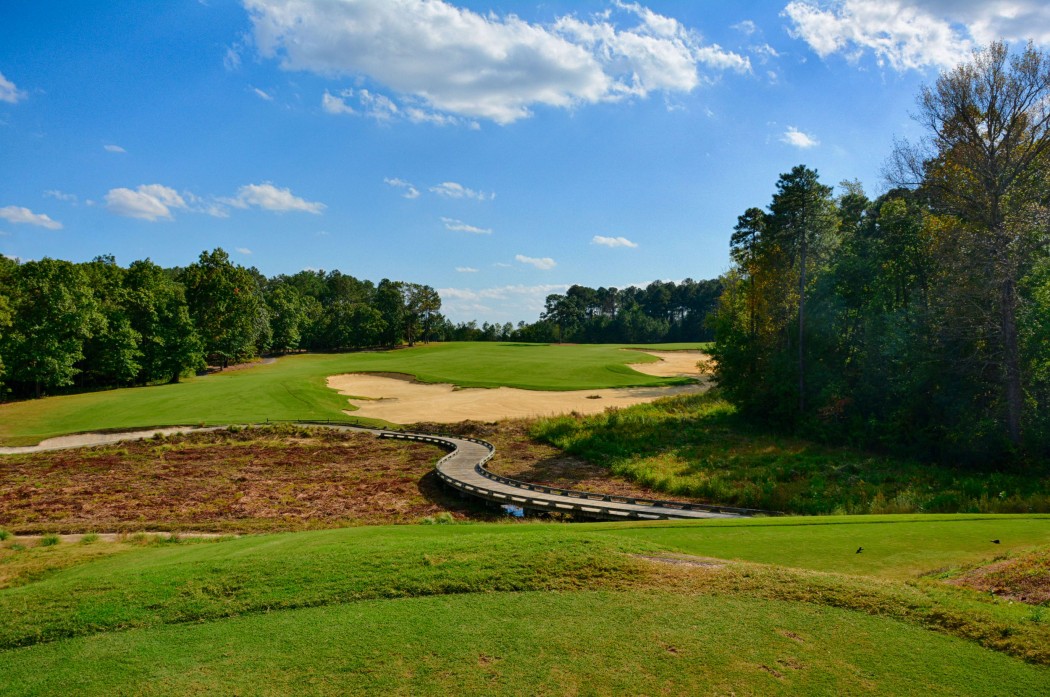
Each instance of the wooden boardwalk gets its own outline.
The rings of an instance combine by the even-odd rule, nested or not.
[[[437,462],[437,474],[444,483],[464,494],[498,504],[515,506],[526,510],[565,513],[602,520],[632,520],[732,518],[771,513],[749,509],[638,498],[577,491],[537,485],[501,476],[489,471],[484,465],[495,455],[495,446],[482,440],[447,436],[437,436],[391,431],[378,431],[379,437],[431,443],[452,451]]]
[[[601,520],[637,520],[730,518],[757,515],[779,515],[773,512],[721,506],[649,499],[577,491],[539,485],[501,476],[489,471],[484,465],[496,454],[494,445],[478,439],[410,433],[323,422],[300,421],[295,423],[343,430],[373,433],[379,437],[430,443],[451,451],[436,464],[437,474],[441,481],[465,495],[500,505],[512,505],[528,511],[554,512]],[[119,433],[79,434],[52,439],[35,446],[0,448],[0,455],[53,450],[107,444],[122,441],[148,438],[159,432],[189,432],[215,430],[225,427],[196,428],[192,427],[163,428]]]

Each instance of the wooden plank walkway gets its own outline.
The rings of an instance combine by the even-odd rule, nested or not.
[[[566,513],[603,520],[632,520],[735,518],[759,514],[772,515],[776,513],[749,509],[609,495],[547,487],[500,476],[489,471],[484,465],[495,455],[495,448],[492,444],[476,439],[386,431],[378,431],[379,437],[431,443],[452,451],[437,463],[437,474],[445,484],[467,495],[495,503],[520,507],[529,510]]]
[[[728,518],[758,515],[780,515],[774,512],[722,506],[638,498],[562,489],[529,483],[498,475],[488,470],[485,465],[496,453],[492,444],[476,439],[401,432],[325,422],[296,421],[303,425],[318,426],[342,430],[373,433],[379,437],[430,443],[451,451],[436,464],[437,474],[442,482],[464,494],[497,504],[516,506],[526,510],[564,513],[601,520],[635,520]],[[52,439],[35,446],[0,448],[0,455],[81,447],[148,438],[159,432],[189,432],[217,430],[225,427],[176,427],[117,433],[79,434]]]

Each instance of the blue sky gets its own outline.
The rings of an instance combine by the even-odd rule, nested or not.
[[[922,134],[910,117],[919,87],[994,37],[1050,45],[1050,9],[1043,2],[950,0],[722,2],[524,2],[412,0],[82,2],[36,1],[0,5],[0,253],[27,260],[48,256],[80,261],[112,253],[122,265],[146,256],[165,266],[187,265],[204,250],[222,246],[238,262],[271,274],[330,268],[377,281],[385,276],[438,287],[452,320],[535,321],[546,295],[574,284],[614,286],[717,276],[728,266],[728,240],[737,216],[750,206],[766,206],[778,175],[803,162],[830,184],[857,177],[873,196],[882,189],[880,171],[895,139]]]

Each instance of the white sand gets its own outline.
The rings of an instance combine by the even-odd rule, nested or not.
[[[466,420],[495,421],[512,418],[543,416],[573,412],[585,414],[599,413],[610,407],[624,407],[668,396],[701,392],[707,389],[707,384],[664,387],[649,387],[570,391],[537,391],[502,387],[493,389],[479,388],[458,389],[448,384],[424,384],[405,378],[364,374],[346,374],[328,377],[327,386],[349,397],[349,402],[358,409],[346,413],[359,417],[381,419],[390,423],[405,424],[421,422],[455,423]],[[640,372],[652,375],[701,377],[695,364],[706,355],[696,351],[684,352],[646,352],[661,358],[663,362],[633,365]]]

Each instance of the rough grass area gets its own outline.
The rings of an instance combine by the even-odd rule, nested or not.
[[[1043,607],[1032,610],[1041,618],[1046,608],[1050,608],[1050,547],[1043,549],[1015,555],[1008,555],[990,562],[959,569],[950,570],[941,574],[949,583],[991,594],[997,597]],[[1050,609],[1044,613],[1050,618]]]
[[[131,429],[166,425],[229,424],[273,420],[322,419],[349,420],[343,410],[350,408],[345,398],[325,385],[326,376],[352,372],[380,372],[409,374],[424,382],[450,383],[470,387],[514,387],[537,390],[563,390],[680,384],[684,380],[643,375],[626,364],[658,360],[637,351],[623,351],[619,345],[557,345],[478,342],[437,344],[393,351],[337,354],[310,354],[282,357],[273,363],[186,380],[179,384],[123,389],[55,397],[0,405],[0,445],[27,445],[57,435],[106,429]],[[698,345],[674,345],[670,348],[694,348]],[[653,349],[665,349],[669,346],[653,345]]]
[[[451,509],[458,517],[475,509],[443,491],[432,470],[444,451],[432,445],[380,439],[371,434],[291,427],[270,427],[257,429],[236,429],[163,437],[108,446],[0,457],[0,527],[19,533],[166,530],[230,532],[257,532],[327,528],[349,525],[412,522]]]
[[[677,397],[592,416],[565,416],[539,420],[531,430],[532,436],[670,497],[691,497],[708,502],[804,514],[906,513],[911,512],[1050,512],[1050,465],[1046,463],[1015,471],[944,466],[894,458],[846,448],[832,448],[795,438],[778,436],[747,425],[738,418],[732,406],[712,393]]]
[[[157,543],[79,561],[0,591],[0,682],[10,694],[41,692],[182,694],[271,692],[420,694],[564,693],[567,688],[598,694],[675,692],[693,694],[732,689],[738,694],[1039,694],[1050,679],[1050,622],[1023,606],[932,578],[873,570],[863,576],[846,572],[853,558],[825,546],[807,552],[810,569],[756,563],[777,550],[803,549],[817,528],[844,542],[864,533],[875,557],[918,551],[899,565],[910,571],[929,571],[930,563],[958,563],[983,555],[987,525],[999,525],[1014,546],[1050,540],[1050,517],[888,518],[843,518],[832,522],[740,521],[735,524],[460,525],[372,527],[247,537],[201,544]],[[742,527],[763,533],[751,545],[733,539]],[[57,545],[46,554],[73,554],[75,545]],[[688,557],[682,549],[707,551],[705,558]],[[737,560],[711,564],[712,556]]]

